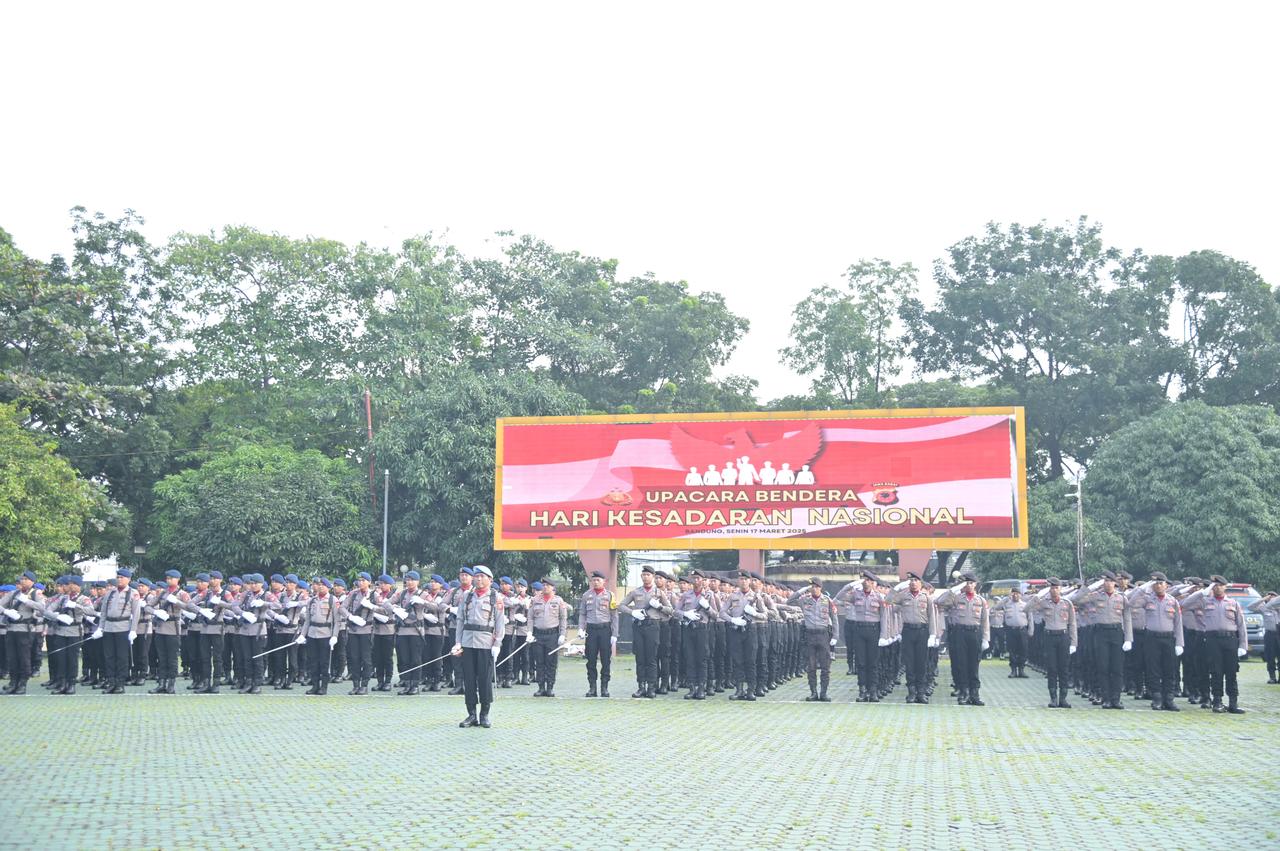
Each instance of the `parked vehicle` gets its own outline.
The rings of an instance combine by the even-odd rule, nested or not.
[[[984,596],[993,599],[1006,596],[1015,588],[1025,595],[1036,593],[1048,585],[1044,579],[1033,579],[1027,580],[1013,579],[986,580],[979,585],[979,593]]]
[[[1237,601],[1245,613],[1245,620],[1248,637],[1248,646],[1251,653],[1261,655],[1265,638],[1265,629],[1263,617],[1260,613],[1247,612],[1248,606],[1257,601],[1262,595],[1251,585],[1246,583],[1232,583],[1227,586],[1226,595]]]

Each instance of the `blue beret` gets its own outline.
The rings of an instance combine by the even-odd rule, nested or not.
[[[154,589],[156,587],[154,583],[150,580],[146,578],[139,579],[139,584],[150,589]]]
[[[216,579],[220,580],[224,578],[223,574],[220,571],[214,570],[210,571],[209,575],[211,579]]]
[[[228,584],[235,585],[243,585],[244,581],[240,577],[236,576],[233,576],[228,579]]]
[[[299,579],[297,583],[300,589],[306,590],[310,588],[310,583],[304,580]]]
[[[367,572],[362,572],[357,573],[357,579],[371,580],[371,575]]]
[[[67,579],[66,575],[61,575],[55,579],[54,584],[58,585],[62,585],[67,583]]]
[[[119,567],[116,572],[117,577],[132,578],[132,572],[129,568],[125,567]]]
[[[511,578],[507,576],[503,576],[499,578],[500,583],[513,584]]]
[[[419,572],[415,570],[409,570],[405,575],[405,579],[410,580],[420,580],[421,576]]]
[[[165,571],[165,578],[176,578],[180,579],[182,575],[181,572],[175,569],[170,569]]]
[[[284,584],[285,580],[283,575],[277,573],[271,575],[270,580],[277,583]]]
[[[460,587],[460,583],[457,579],[449,581],[449,587],[455,589]]]
[[[437,574],[433,574],[430,576],[430,580],[439,584],[443,586],[449,584],[441,575]]]
[[[539,591],[543,589],[543,584],[539,581],[534,581],[531,586],[532,590]]]
[[[3,585],[0,585],[0,593],[5,593],[12,592],[17,590],[16,586],[11,584],[7,584]]]
[[[460,574],[474,575],[474,571],[470,567],[464,566],[459,569]]]
[[[332,581],[327,578],[323,577],[319,577],[317,581],[325,587],[328,588],[334,587]]]
[[[98,580],[94,580],[92,584],[94,587],[103,588],[107,587],[107,581],[100,579]]]
[[[347,588],[345,580],[339,577],[333,580],[333,586],[338,587]]]
[[[28,570],[22,573],[22,577],[27,579],[33,582],[33,583],[37,580],[37,576],[32,571]]]
[[[38,590],[44,591],[46,586],[43,583],[35,582],[33,587]]]
[[[65,583],[68,584],[82,585],[83,584],[81,576],[74,574],[68,574],[65,578]]]
[[[515,585],[523,587],[527,587],[528,583],[526,579],[522,577],[517,579]]]
[[[199,582],[206,582],[210,581],[210,574],[203,572],[199,572],[201,573],[197,573],[195,579]]]
[[[196,592],[196,587],[193,583],[188,583],[184,589],[188,592]]]
[[[287,583],[295,583],[295,584],[299,582],[299,577],[295,574],[292,573],[285,575],[284,580]]]
[[[394,584],[394,580],[391,576],[384,573],[378,577],[377,581],[380,583],[390,584]]]

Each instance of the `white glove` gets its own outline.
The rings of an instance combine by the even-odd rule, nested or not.
[[[71,598],[67,598],[63,604],[63,608],[68,609],[73,609],[77,608],[76,602]]]
[[[258,608],[265,605],[265,601],[261,597],[252,601],[251,606],[253,608]]]
[[[731,618],[731,622],[736,626],[740,627],[744,627],[747,625],[747,621],[743,618],[739,617],[734,617],[736,618]]]
[[[456,605],[448,607],[449,613],[456,616],[458,613],[458,608]]]
[[[901,641],[902,640],[902,636],[903,635],[899,634],[893,637],[892,641],[893,643],[897,643]]]
[[[698,605],[705,610],[710,608],[709,600],[705,597],[700,597]]]
[[[689,620],[692,621],[697,621],[699,618],[698,612],[695,608],[694,610],[688,610],[681,613]]]
[[[758,616],[758,611],[752,605],[748,604],[749,605],[744,606],[744,613],[752,617]]]
[[[22,616],[16,609],[6,608],[4,610],[4,614],[13,620],[20,620]]]
[[[958,595],[962,594],[964,591],[966,583],[962,582],[954,586],[949,589],[953,594]]]
[[[645,613],[643,609],[633,610],[632,609],[631,614],[634,620],[638,622],[641,622],[645,620]]]
[[[877,643],[879,647],[883,647],[888,646],[891,642],[890,640],[885,638],[880,638]]]
[[[349,614],[347,620],[358,627],[364,627],[367,623],[365,619],[359,615]]]
[[[291,609],[299,607],[303,604],[301,600],[290,600],[285,603],[285,608]]]
[[[283,624],[288,624],[290,621],[289,617],[283,614],[279,613],[271,613],[273,617],[278,623]]]
[[[1240,658],[1247,656],[1248,651],[1244,648],[1237,648],[1237,656]]]
[[[1181,646],[1177,646],[1174,648],[1175,652],[1175,656],[1179,657],[1183,655],[1184,651],[1184,647]]]
[[[74,620],[72,616],[64,613],[56,615],[56,620],[61,624],[69,626],[73,624]]]
[[[128,640],[131,645],[136,639],[137,635],[136,631],[130,631],[128,634]]]
[[[517,613],[513,615],[513,620],[517,623],[523,624],[527,622],[527,616],[521,613]]]
[[[525,636],[525,643],[531,643],[535,641],[535,637],[531,632]]]
[[[927,640],[927,647],[933,648],[938,646],[938,639],[936,635],[930,635]]]
[[[408,615],[407,610],[400,606],[397,605],[392,607],[393,612],[401,619],[407,619]]]
[[[15,598],[22,603],[30,603],[31,601],[30,597],[25,593],[18,593]]]
[[[388,616],[379,612],[375,612],[373,615],[374,619],[383,624],[387,623],[391,620]]]
[[[585,639],[587,634],[584,629],[579,629],[577,634],[579,639]]]
[[[501,645],[496,644],[491,648],[491,652],[495,661],[495,663],[500,654],[501,650]]]
[[[101,627],[100,627],[90,636],[90,640],[99,639],[103,636],[103,631]]]
[[[655,597],[650,597],[648,601],[648,606],[656,609],[661,609],[661,602]]]
[[[371,609],[375,606],[367,596],[362,599],[360,605],[365,608]]]
[[[1070,647],[1069,645],[1069,655],[1073,655],[1076,651],[1076,649],[1077,649],[1075,645],[1071,645]]]
[[[161,610],[153,610],[153,617],[163,622],[167,622],[170,618],[169,614]]]
[[[215,617],[215,613],[213,609],[209,608],[199,607],[198,610],[201,615],[208,619],[212,619]]]
[[[617,641],[617,636],[611,636],[611,645],[616,645]]]
[[[297,645],[304,645],[307,639],[306,638],[305,633],[303,633],[298,636],[293,643]]]
[[[558,646],[563,645],[565,644],[567,639],[566,636],[561,635],[558,641]]]
[[[1101,589],[1103,585],[1104,580],[1099,579],[1089,585],[1088,587],[1090,591],[1095,591]]]
[[[335,633],[335,635],[331,636],[329,640],[329,645],[331,649],[335,647],[338,641],[338,637]]]
[[[893,590],[898,591],[905,590],[908,586],[909,580],[898,583],[898,584],[894,586]]]
[[[835,647],[837,646],[838,641],[836,638],[832,638],[829,642],[830,646],[834,648]]]
[[[251,624],[255,624],[257,621],[257,616],[250,612],[243,612],[242,617],[247,623]]]
[[[451,650],[451,655],[458,656],[462,654],[463,649],[461,645],[456,643]]]
[[[166,601],[172,604],[177,604],[181,601],[172,593],[168,593],[165,598]]]
[[[419,595],[414,595],[416,596],[411,597],[411,602],[416,605],[421,605],[426,603],[425,599]]]
[[[423,617],[426,622],[433,624],[439,624],[439,617],[432,613],[425,613]]]
[[[981,644],[981,650],[984,651],[988,650],[990,647],[990,642],[984,640]]]
[[[1127,641],[1122,644],[1122,652],[1129,652],[1132,648],[1132,642]]]

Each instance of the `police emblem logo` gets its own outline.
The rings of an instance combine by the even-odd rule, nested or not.
[[[887,506],[893,505],[899,502],[899,497],[897,491],[898,483],[878,483],[873,485],[873,500],[876,505]]]

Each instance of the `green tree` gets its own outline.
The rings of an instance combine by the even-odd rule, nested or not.
[[[155,547],[147,559],[153,570],[175,566],[187,570],[216,568],[226,572],[286,570],[344,576],[375,566],[374,529],[368,510],[367,486],[359,471],[344,461],[327,458],[316,450],[300,452],[287,447],[245,444],[228,453],[215,456],[196,468],[165,477],[155,487]]]
[[[916,363],[923,372],[939,372],[960,380],[981,379],[998,389],[1011,390],[1019,403],[1026,405],[1039,459],[1033,472],[1051,478],[1061,478],[1067,458],[1084,464],[1103,439],[1121,425],[1164,404],[1168,378],[1181,364],[1178,348],[1165,334],[1172,292],[1171,269],[1167,258],[1148,257],[1139,252],[1126,255],[1104,243],[1100,227],[1081,218],[1073,228],[990,224],[982,237],[970,237],[954,245],[933,269],[939,297],[931,309],[913,298],[902,308]]]
[[[835,395],[844,406],[857,402],[880,407],[889,381],[900,372],[904,345],[895,324],[904,304],[915,296],[916,269],[909,263],[896,266],[883,259],[861,260],[850,266],[846,273],[846,286],[841,289],[828,286],[818,287],[794,308],[791,332],[792,343],[781,351],[784,362],[802,375],[811,376],[814,395]]]
[[[362,308],[375,289],[374,278],[385,262],[361,248],[354,251],[335,241],[320,239],[295,240],[276,234],[266,234],[247,227],[226,227],[221,236],[180,234],[171,241],[168,258],[174,286],[189,319],[185,337],[192,348],[183,360],[183,370],[191,379],[235,379],[262,390],[283,382],[332,379],[348,373]]]
[[[1031,485],[1028,495],[1029,548],[1025,550],[979,554],[976,559],[984,579],[1058,577],[1069,580],[1077,577],[1077,510],[1073,497],[1074,485],[1059,479]],[[1126,557],[1123,542],[1105,523],[1106,513],[1094,511],[1086,491],[1084,536],[1085,544],[1084,570],[1088,577],[1105,570],[1116,571],[1126,569]]]
[[[1280,542],[1280,415],[1262,406],[1213,407],[1194,401],[1176,404],[1119,430],[1098,452],[1085,479],[1086,513],[1103,517],[1123,542],[1126,563],[1136,576],[1156,569],[1174,575],[1221,573],[1235,580],[1251,581],[1273,588],[1280,584],[1280,570],[1274,557]]]
[[[94,500],[87,483],[78,477],[70,464],[55,454],[56,444],[31,432],[22,426],[22,415],[12,404],[0,404],[0,579],[8,581],[24,570],[35,570],[41,578],[47,580],[65,568],[64,556],[76,550],[80,543],[82,529],[93,507]]]
[[[495,422],[498,417],[578,414],[586,409],[585,402],[539,373],[517,372],[502,376],[458,370],[443,373],[406,400],[388,421],[375,441],[379,465],[391,469],[390,547],[395,560],[437,564],[450,573],[463,564],[485,563],[503,574],[536,577],[552,572],[553,567],[576,557],[570,554],[493,551],[493,525],[495,462]]]
[[[1182,374],[1183,398],[1200,398],[1215,404],[1264,403],[1276,407],[1280,402],[1280,292],[1274,291],[1249,265],[1213,251],[1197,251],[1176,260],[1176,292],[1183,311],[1183,331],[1187,359]]]

